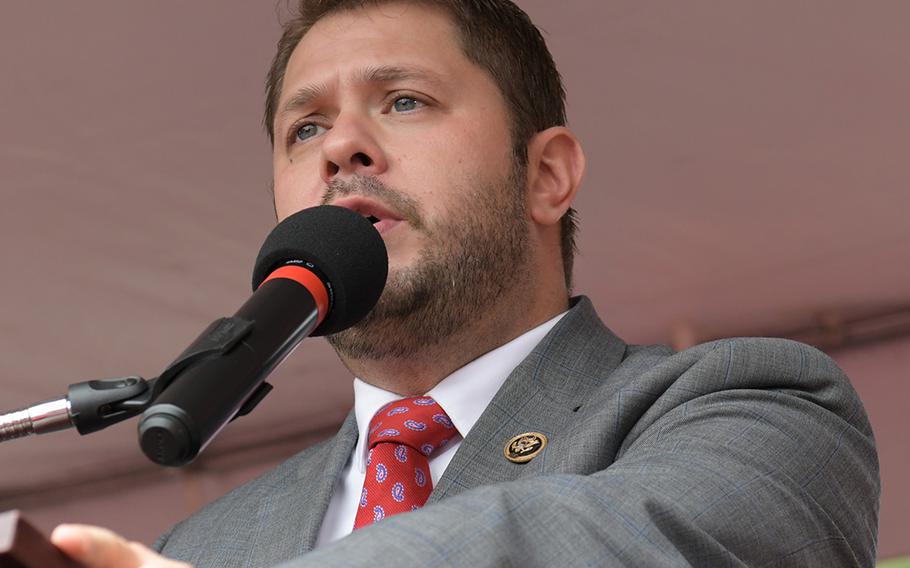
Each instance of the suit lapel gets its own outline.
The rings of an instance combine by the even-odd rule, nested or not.
[[[321,446],[300,455],[299,460],[282,483],[276,487],[270,487],[260,511],[259,522],[250,561],[250,566],[272,566],[296,557],[313,549],[337,480],[353,451],[358,435],[355,417],[351,412],[334,438]]]
[[[559,472],[559,456],[571,440],[560,438],[574,419],[574,410],[584,404],[591,389],[603,380],[622,361],[626,345],[604,326],[587,298],[582,297],[531,353],[511,374],[462,443],[430,497],[430,503],[478,486],[509,481],[546,472]],[[537,457],[525,464],[512,463],[504,457],[504,447],[512,437],[527,432],[543,433],[549,440],[549,444]]]
[[[568,441],[560,438],[572,422],[575,408],[584,404],[591,389],[603,380],[622,360],[626,346],[602,324],[588,299],[583,297],[511,374],[462,443],[430,497],[430,503],[472,488],[559,470],[561,447]],[[265,492],[249,561],[250,566],[272,566],[305,553],[313,549],[337,480],[353,451],[358,435],[356,421],[352,411],[335,437],[321,446],[305,452],[293,460],[290,471],[283,481]],[[503,454],[504,445],[514,436],[525,432],[541,432],[549,438],[550,444],[528,464],[517,464],[507,461]]]

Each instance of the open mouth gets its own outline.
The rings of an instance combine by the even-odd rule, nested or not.
[[[333,205],[344,207],[360,214],[372,224],[376,230],[383,234],[392,229],[403,222],[399,215],[379,202],[371,199],[358,196],[351,196],[334,201]]]

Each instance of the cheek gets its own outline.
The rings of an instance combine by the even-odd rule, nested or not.
[[[434,150],[435,160],[431,160],[432,165],[427,172],[441,182],[432,187],[458,187],[460,193],[466,190],[478,190],[482,187],[499,181],[511,168],[511,155],[510,140],[493,135],[485,136],[476,134],[484,131],[483,125],[475,125],[475,128],[466,127],[452,130],[440,138],[441,142]]]
[[[274,191],[275,207],[279,221],[300,210],[318,205],[321,199],[320,186],[318,182],[313,180],[313,176],[305,174],[309,169],[302,167],[296,167],[292,165],[284,168],[274,173]]]
[[[497,113],[487,111],[469,117],[465,115],[456,128],[450,128],[446,136],[442,137],[443,147],[439,155],[453,156],[452,166],[467,171],[495,173],[509,161],[511,154],[511,139],[508,126]]]

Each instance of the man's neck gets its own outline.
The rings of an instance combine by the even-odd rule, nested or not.
[[[424,394],[453,372],[486,353],[512,340],[568,309],[568,299],[564,294],[545,298],[531,298],[513,295],[513,302],[499,302],[485,314],[444,340],[411,356],[379,359],[347,359],[342,356],[342,361],[354,375],[377,387],[406,396]]]

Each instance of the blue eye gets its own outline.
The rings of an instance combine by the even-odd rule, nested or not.
[[[423,103],[411,97],[400,97],[393,102],[393,108],[398,112],[406,112],[415,110],[420,107]]]
[[[325,129],[315,124],[311,123],[305,123],[298,128],[295,133],[296,140],[300,141],[304,141],[315,136]]]

